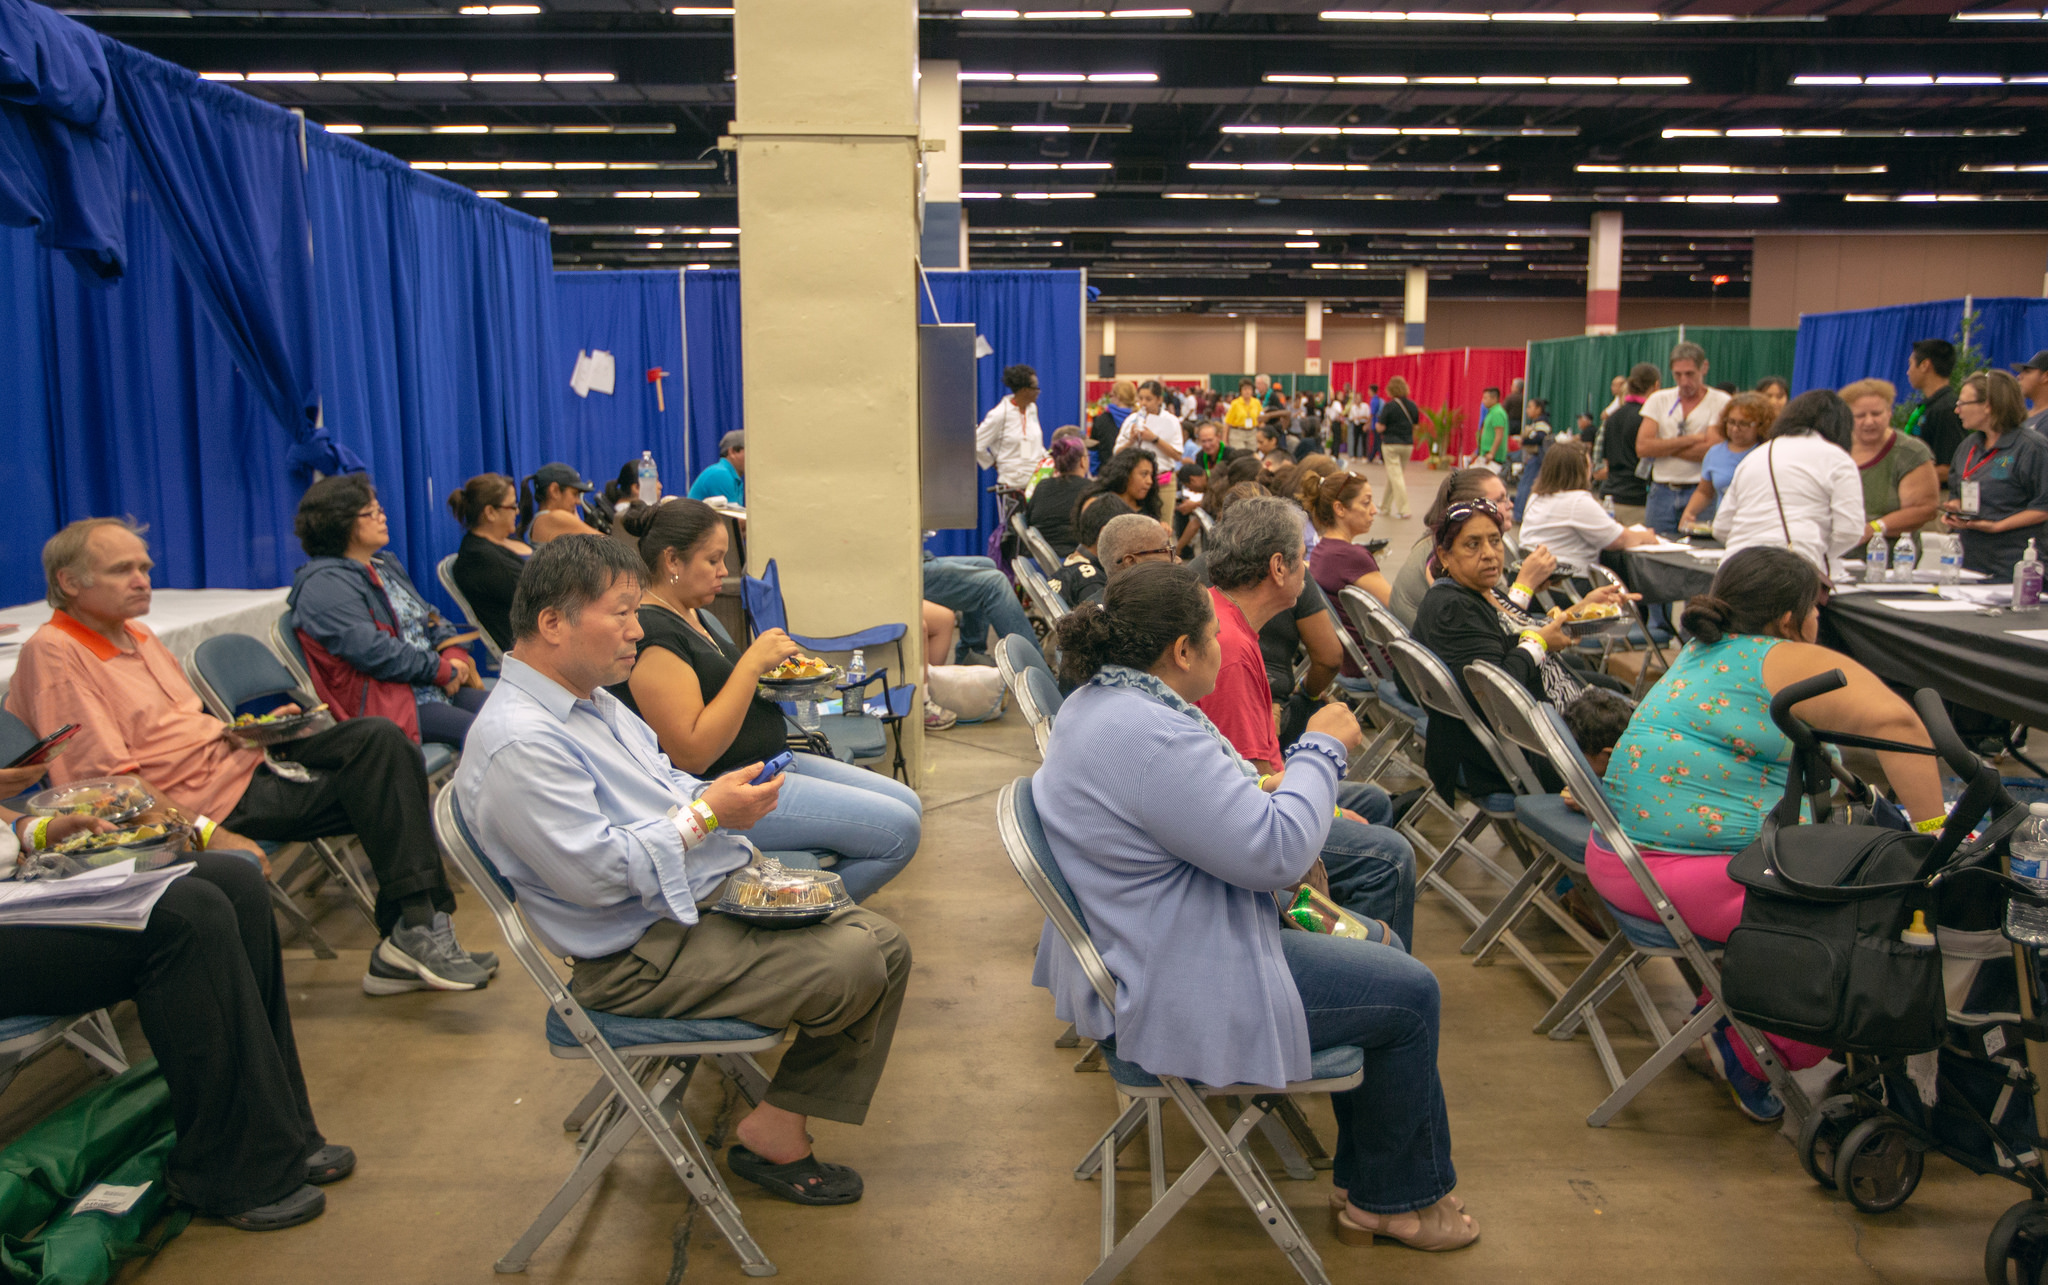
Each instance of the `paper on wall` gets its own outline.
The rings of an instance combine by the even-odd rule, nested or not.
[[[587,397],[592,390],[611,395],[615,394],[615,359],[610,352],[603,350],[580,350],[570,381],[572,390],[580,397]]]

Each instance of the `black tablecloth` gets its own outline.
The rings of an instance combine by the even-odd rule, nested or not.
[[[1930,687],[1954,703],[2036,727],[2048,726],[2048,644],[2020,638],[2006,631],[2014,629],[2048,629],[2048,612],[1984,614],[1980,612],[1908,613],[1883,605],[1883,594],[1836,595],[1822,613],[1822,642],[1847,653],[1887,681],[1910,688]]]
[[[1683,553],[1649,553],[1631,550],[1608,553],[1602,560],[1612,566],[1631,590],[1641,594],[1646,603],[1681,602],[1708,591],[1717,568]],[[1710,544],[1702,544],[1707,548],[1718,547]]]

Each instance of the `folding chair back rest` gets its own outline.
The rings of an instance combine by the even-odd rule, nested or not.
[[[757,634],[774,629],[788,630],[787,617],[779,582],[779,572],[775,559],[769,559],[760,580],[748,575],[742,575],[741,588],[743,604]]]
[[[1044,671],[1048,676],[1052,675],[1051,667],[1038,646],[1032,639],[1020,634],[1011,634],[1000,640],[997,646],[997,658],[1001,663],[1005,663],[1013,674],[1021,675],[1025,669],[1032,668]]]
[[[1057,567],[1060,563],[1060,559],[1046,537],[1034,526],[1029,526],[1023,533],[1025,545],[1042,566]]]
[[[271,649],[299,681],[299,686],[309,691],[312,687],[310,672],[296,630],[293,612],[287,606],[272,623],[270,634]]]
[[[1348,614],[1366,638],[1382,647],[1388,646],[1394,639],[1411,637],[1410,631],[1391,611],[1363,591],[1351,586],[1341,591],[1340,598]]]
[[[0,762],[10,762],[34,746],[40,739],[33,728],[12,713],[0,709]]]
[[[1692,934],[1624,831],[1601,782],[1554,705],[1539,703],[1506,672],[1489,664],[1475,664],[1466,671],[1477,696],[1516,712],[1502,723],[1503,734],[1519,742],[1524,734],[1536,743],[1532,746],[1558,769],[1573,797],[1584,810],[1606,849],[1615,852],[1680,949],[1689,955],[1700,953]]]
[[[1020,677],[1040,717],[1050,719],[1058,714],[1064,699],[1055,681],[1049,672],[1035,668],[1027,668]]]
[[[189,680],[216,717],[231,722],[244,706],[267,697],[286,696],[305,702],[311,699],[273,649],[264,642],[247,634],[231,633],[205,638],[187,657],[184,666]]]
[[[1541,793],[1540,784],[1519,751],[1496,736],[1482,717],[1467,702],[1446,665],[1432,652],[1410,638],[1395,638],[1389,645],[1390,656],[1406,688],[1427,710],[1462,721],[1517,793]]]
[[[1357,641],[1334,607],[1329,607],[1328,611],[1334,628],[1343,650],[1354,666],[1367,678],[1378,677],[1378,668]]]
[[[1050,623],[1064,616],[1071,609],[1029,558],[1019,558],[1013,562],[1013,569],[1034,604]]]
[[[1491,662],[1479,661],[1466,666],[1465,677],[1475,703],[1496,735],[1520,749],[1549,757],[1534,725],[1551,708],[1547,702],[1538,702],[1505,670]]]
[[[457,584],[453,573],[457,555],[450,555],[440,560],[437,566],[437,576],[442,586],[461,611],[469,624],[478,632],[481,642],[494,663],[502,663],[502,650],[483,626],[478,615]]]
[[[999,830],[1006,853],[1019,875],[1076,958],[1102,1002],[1114,1009],[1117,985],[1089,935],[1081,908],[1051,849],[1033,803],[1031,777],[1020,777],[1002,789],[997,806]]]

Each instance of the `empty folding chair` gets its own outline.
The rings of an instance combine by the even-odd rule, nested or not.
[[[61,1044],[77,1049],[95,1067],[115,1076],[130,1069],[110,1013],[103,1008],[85,1014],[67,1017],[19,1016],[0,1020],[0,1091],[4,1089],[26,1065]]]
[[[1021,557],[1013,561],[1012,568],[1035,614],[1049,631],[1070,609],[1061,596],[1051,585],[1032,559]]]
[[[734,1019],[689,1020],[628,1017],[582,1008],[562,982],[553,961],[530,936],[516,906],[516,891],[477,845],[460,813],[453,790],[442,790],[434,802],[435,826],[443,848],[492,910],[508,946],[549,1002],[544,1034],[554,1057],[595,1061],[601,1079],[565,1120],[565,1128],[582,1131],[581,1157],[555,1196],[495,1267],[499,1273],[523,1272],[532,1254],[634,1138],[644,1131],[740,1258],[743,1271],[752,1276],[774,1275],[777,1270],[746,1229],[735,1201],[682,1107],[689,1081],[706,1058],[756,1104],[765,1093],[770,1079],[751,1055],[776,1048],[784,1032]]]
[[[206,638],[185,657],[183,667],[189,682],[211,712],[224,722],[231,722],[247,705],[292,701],[309,710],[319,702],[270,646],[247,634],[229,633]],[[298,843],[261,844],[276,861],[268,889],[273,906],[322,958],[335,958],[332,948],[286,891],[308,867],[314,866],[340,883],[352,903],[372,927],[376,928],[375,898],[366,878],[345,853],[347,838],[339,836]]]
[[[1512,931],[1509,899],[1520,889],[1529,869],[1539,863],[1517,825],[1516,794],[1543,793],[1533,771],[1514,746],[1501,742],[1464,697],[1450,671],[1434,653],[1410,639],[1396,639],[1388,650],[1408,687],[1434,715],[1464,722],[1512,791],[1467,798],[1471,811],[1459,812],[1457,800],[1441,800],[1458,826],[1452,841],[1435,850],[1406,817],[1400,828],[1420,849],[1436,852],[1427,870],[1418,872],[1418,884],[1434,887],[1478,928],[1462,947],[1467,953],[1498,945],[1508,950],[1554,997],[1567,988]],[[1504,892],[1494,915],[1482,914],[1463,892],[1449,884],[1447,874],[1461,857],[1471,861],[1500,883]],[[1550,898],[1539,898],[1534,902],[1590,954],[1598,953],[1599,944]],[[1512,873],[1477,847],[1474,840],[1490,826],[1507,850],[1520,860],[1520,869]],[[1435,798],[1434,786],[1424,797]]]
[[[477,614],[455,581],[453,573],[457,555],[450,555],[440,560],[437,566],[437,576],[442,586],[461,611],[465,619],[477,632],[494,669],[502,667],[502,650],[483,626]]]
[[[1603,1127],[1651,1081],[1729,1014],[1721,1002],[1718,966],[1720,943],[1703,941],[1690,931],[1624,832],[1599,779],[1554,707],[1538,704],[1511,681],[1504,704],[1520,707],[1520,717],[1513,722],[1518,740],[1525,737],[1556,767],[1606,847],[1616,854],[1657,916],[1649,920],[1607,906],[1621,930],[1535,1026],[1536,1032],[1568,1040],[1580,1024],[1597,1033],[1598,1009],[1625,984],[1642,1006],[1658,1045],[1657,1051],[1625,1078],[1613,1054],[1594,1038],[1613,1091],[1588,1117],[1589,1126]],[[1647,960],[1660,957],[1686,960],[1710,998],[1676,1033],[1669,1032],[1637,974]],[[1732,1027],[1748,1047],[1795,1121],[1804,1121],[1812,1106],[1781,1066],[1769,1045],[1755,1030],[1736,1020]]]
[[[888,667],[871,665],[863,681],[840,685],[843,713],[822,717],[820,731],[832,744],[835,753],[854,761],[881,757],[890,741],[894,747],[893,774],[907,782],[907,766],[901,745],[901,723],[919,703],[916,683],[888,684]],[[902,641],[908,629],[901,623],[883,624],[841,636],[804,635],[790,629],[776,561],[770,558],[760,579],[743,575],[741,583],[742,602],[756,634],[780,627],[800,646],[811,652],[845,652],[894,645],[897,675],[907,677]],[[868,695],[877,685],[882,689],[879,698]]]
[[[1267,1175],[1248,1153],[1247,1138],[1293,1094],[1342,1092],[1362,1082],[1363,1052],[1350,1046],[1316,1052],[1310,1079],[1289,1084],[1281,1094],[1260,1086],[1200,1086],[1175,1076],[1155,1076],[1107,1051],[1107,1065],[1121,1095],[1133,1100],[1091,1148],[1076,1177],[1101,1176],[1101,1258],[1086,1285],[1105,1285],[1116,1278],[1220,1167],[1304,1282],[1328,1285],[1323,1264]],[[1003,788],[997,806],[999,829],[1007,856],[1106,1004],[1115,1007],[1117,984],[1089,935],[1086,921],[1047,841],[1033,803],[1030,778],[1020,778]],[[1146,1128],[1151,1156],[1152,1202],[1147,1212],[1120,1241],[1117,1235],[1116,1155],[1141,1126]],[[1164,1101],[1173,1101],[1201,1141],[1203,1152],[1168,1189],[1165,1183],[1160,1117]],[[1226,1130],[1212,1114],[1206,1099],[1248,1099]]]
[[[1363,647],[1339,619],[1338,636],[1371,690],[1363,706],[1376,728],[1374,739],[1362,750],[1352,771],[1355,778],[1373,782],[1390,767],[1415,780],[1426,776],[1420,763],[1425,744],[1427,714],[1402,693],[1384,649],[1384,640],[1407,635],[1404,627],[1379,603],[1354,585],[1342,589],[1332,612],[1340,608],[1370,645]],[[1363,698],[1367,693],[1350,688]]]

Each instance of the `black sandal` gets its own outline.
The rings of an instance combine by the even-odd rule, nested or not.
[[[773,1164],[741,1144],[734,1144],[727,1153],[728,1165],[734,1174],[758,1185],[773,1194],[795,1203],[814,1206],[842,1205],[859,1201],[864,1193],[861,1176],[849,1166],[820,1162],[813,1154],[786,1164]]]

